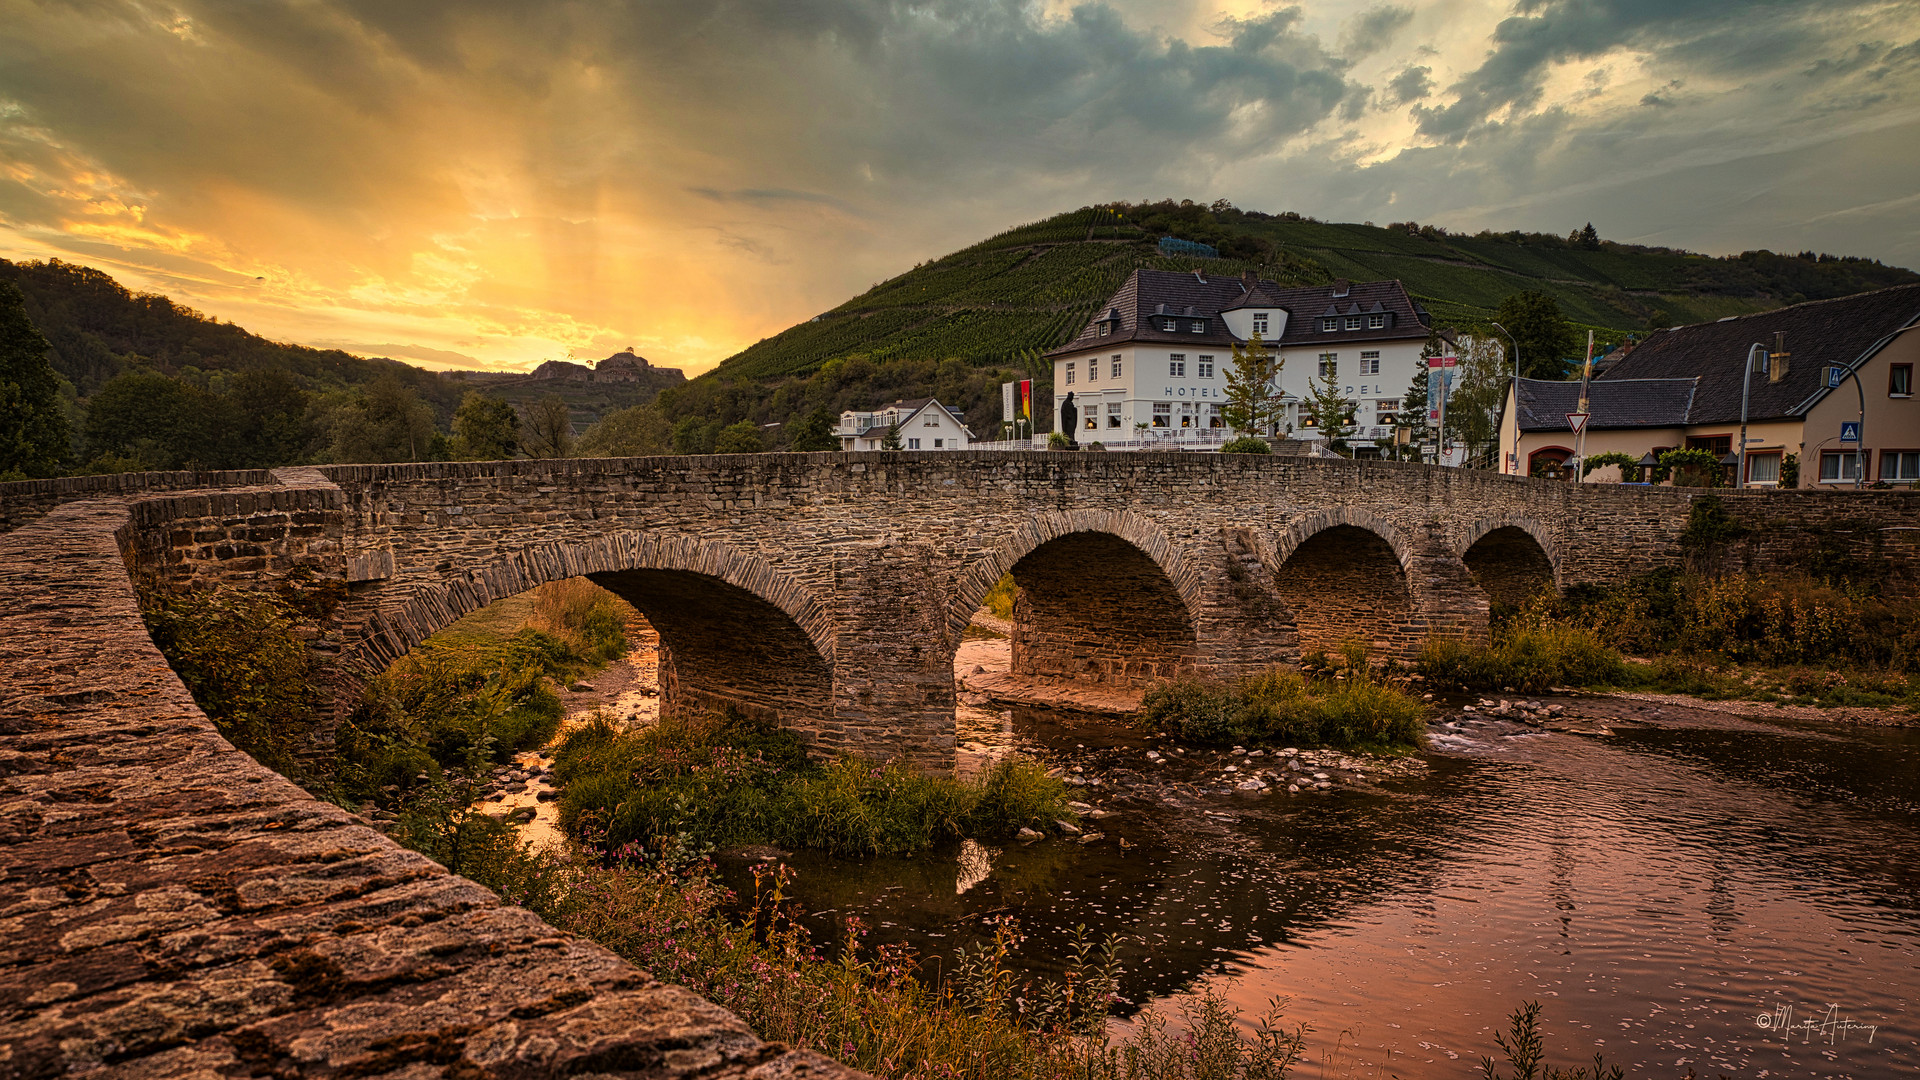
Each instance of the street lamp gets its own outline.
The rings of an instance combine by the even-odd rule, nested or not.
[[[1743,386],[1739,442],[1734,455],[1737,459],[1733,464],[1737,470],[1733,487],[1745,488],[1745,473],[1744,464],[1746,453],[1748,421],[1748,407],[1751,375],[1755,364],[1756,356],[1764,358],[1768,355],[1766,349],[1760,343],[1752,343],[1747,354],[1743,379]]]
[[[1732,470],[1737,470],[1741,466],[1745,453],[1730,450],[1719,462],[1722,467]],[[1735,486],[1739,486],[1740,476],[1736,473],[1736,482]]]
[[[1659,465],[1658,460],[1650,449],[1637,464],[1642,471],[1642,481],[1651,485],[1653,472]]]
[[[1496,321],[1489,324],[1508,337],[1512,347],[1514,362],[1512,382],[1512,394],[1515,432],[1513,445],[1510,453],[1511,461],[1511,472],[1518,472],[1518,446],[1520,438],[1518,385],[1520,377],[1520,362],[1517,341],[1505,327]]]

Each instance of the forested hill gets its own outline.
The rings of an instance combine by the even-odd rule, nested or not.
[[[1483,321],[1511,294],[1529,291],[1549,294],[1572,323],[1620,335],[1651,327],[1699,322],[1920,280],[1920,274],[1865,259],[1759,251],[1726,258],[1609,242],[1589,231],[1565,237],[1514,232],[1465,235],[1418,223],[1336,224],[1215,205],[1164,203],[1091,207],[1025,225],[906,272],[805,323],[762,341],[721,363],[714,378],[755,380],[806,374],[835,357],[863,356],[872,361],[960,359],[974,366],[1021,365],[1072,336],[1136,266],[1235,275],[1248,268],[1283,284],[1316,284],[1339,276],[1359,280],[1400,279],[1442,324]],[[1214,246],[1220,259],[1163,255],[1157,242],[1167,236]]]
[[[11,281],[24,293],[29,317],[53,346],[53,367],[84,399],[117,375],[135,366],[168,375],[282,371],[291,375],[308,389],[317,391],[369,384],[385,375],[398,380],[443,414],[448,416],[463,391],[459,385],[435,373],[389,359],[367,359],[336,350],[324,350],[272,342],[231,323],[218,322],[160,295],[133,293],[101,270],[59,261],[14,263],[0,258],[0,280]]]

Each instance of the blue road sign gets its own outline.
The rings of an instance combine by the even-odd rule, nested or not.
[[[1858,442],[1860,437],[1860,423],[1856,421],[1846,421],[1841,424],[1840,442]]]
[[[1830,366],[1828,370],[1828,375],[1827,384],[1828,388],[1836,388],[1840,386],[1845,376],[1845,369],[1837,366]]]

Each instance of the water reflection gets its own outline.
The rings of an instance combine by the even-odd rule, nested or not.
[[[1915,1074],[1920,914],[1920,731],[1863,729],[1826,732],[1667,711],[1658,727],[1610,720],[1590,734],[1508,735],[1502,727],[1467,725],[1440,740],[1424,774],[1359,791],[1300,797],[1209,794],[1143,764],[1143,738],[1093,721],[1036,711],[984,714],[971,738],[1038,747],[1105,780],[1089,797],[1115,813],[1099,823],[1109,839],[1085,846],[1066,841],[866,864],[800,856],[798,890],[827,940],[839,915],[860,914],[882,939],[913,942],[937,964],[957,944],[983,937],[986,916],[1014,914],[1031,937],[1036,969],[1050,966],[1044,950],[1077,923],[1126,938],[1124,994],[1134,1003],[1178,992],[1210,974],[1236,977],[1235,1000],[1251,1011],[1275,994],[1292,998],[1290,1017],[1313,1025],[1350,1070],[1464,1076],[1519,1000],[1542,999],[1551,1044],[1571,1052],[1560,1065],[1597,1050],[1648,1074],[1886,1077]],[[1830,1003],[1837,1010],[1825,1033],[1762,1026],[1783,1007],[1821,1017]]]

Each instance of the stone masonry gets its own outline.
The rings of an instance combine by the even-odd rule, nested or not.
[[[1017,663],[1033,679],[1132,686],[1185,671],[1231,676],[1353,641],[1401,653],[1432,632],[1484,634],[1488,606],[1545,585],[1612,581],[1683,558],[1678,541],[1698,491],[1557,483],[1409,465],[1206,455],[957,452],[841,454],[360,466],[0,485],[0,973],[0,1077],[68,1075],[505,1076],[851,1076],[827,1061],[760,1043],[732,1016],[550,928],[281,779],[223,743],[154,647],[139,617],[137,587],[273,587],[318,599],[308,641],[330,673],[333,708],[350,706],[362,680],[461,615],[544,582],[585,574],[637,603],[663,635],[669,695],[756,710],[806,731],[825,747],[946,765],[952,753],[952,657],[973,610],[1003,574],[1015,577]],[[1723,505],[1746,532],[1705,556],[1727,567],[1771,571],[1848,558],[1881,574],[1890,592],[1915,591],[1920,500],[1905,492],[1729,494]]]

